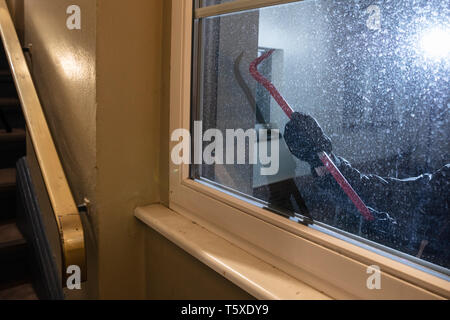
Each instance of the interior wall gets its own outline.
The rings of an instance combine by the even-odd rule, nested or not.
[[[151,230],[146,231],[147,259],[147,278],[147,299],[164,300],[253,300],[255,299],[250,295],[201,262],[195,259],[183,250],[172,243],[156,232]]]
[[[45,0],[38,1],[24,0],[24,43],[32,45],[31,54],[32,60],[31,71],[41,102],[45,106],[44,110],[52,132],[58,132],[55,142],[73,191],[76,200],[79,204],[85,196],[94,201],[95,179],[96,122],[95,60],[96,38],[96,2],[91,0],[63,0],[59,1]],[[66,27],[67,7],[74,4],[79,5],[82,9],[82,30],[70,30]]]
[[[160,202],[160,155],[160,120],[162,56],[162,22],[163,0],[137,0],[124,2],[120,0],[99,0],[97,20],[97,101],[98,105],[97,122],[97,212],[99,219],[99,285],[101,298],[128,299],[139,299],[145,297],[145,260],[143,227],[134,217],[134,209],[138,206]]]
[[[162,88],[161,92],[162,98],[160,120],[161,129],[160,144],[160,171],[161,175],[160,180],[160,191],[161,203],[169,207],[169,153],[170,155],[168,142],[170,137],[170,111],[170,75],[171,41],[171,28],[172,0],[167,0],[163,2],[163,13],[162,58]]]
[[[135,219],[133,210],[138,206],[160,203],[168,204],[170,71],[171,0],[136,0],[124,2],[119,0],[58,0],[9,0],[12,13],[16,17],[17,29],[24,37],[24,43],[32,43],[32,72],[39,95],[73,193],[78,204],[88,197],[92,205],[85,230],[88,241],[88,285],[82,293],[68,293],[71,298],[138,299],[162,297],[173,298],[228,297],[237,299],[248,298],[247,294],[182,250]],[[81,7],[82,29],[69,31],[66,27],[67,7],[74,4]],[[173,270],[188,270],[173,281]],[[169,289],[176,294],[166,295]]]
[[[24,38],[23,39],[24,34],[24,0],[6,0],[12,18],[14,22],[19,39],[23,44]]]
[[[23,46],[31,47],[31,61],[30,70],[58,151],[72,191],[78,204],[82,203],[84,198],[88,198],[95,206],[96,128],[96,95],[95,84],[96,72],[95,68],[96,34],[96,1],[88,0],[39,0],[9,0],[8,4]],[[88,276],[90,280],[87,285],[89,294],[83,297],[97,297],[96,251],[93,233],[87,233],[88,259],[89,263]],[[67,7],[74,4],[82,7],[82,21],[81,30],[70,30],[66,27]],[[95,226],[89,225],[96,220],[94,214],[91,221],[86,220],[87,226],[96,230]]]

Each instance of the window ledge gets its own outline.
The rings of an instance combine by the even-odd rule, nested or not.
[[[269,264],[241,249],[197,224],[171,210],[161,205],[152,205],[152,206],[137,208],[134,215],[141,221],[196,258],[256,298],[264,300],[322,300],[331,298],[324,294],[292,277]]]

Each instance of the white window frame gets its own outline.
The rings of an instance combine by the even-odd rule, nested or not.
[[[256,203],[252,203],[221,190],[189,178],[190,169],[188,165],[178,166],[170,162],[170,208],[241,248],[332,297],[340,299],[437,299],[450,297],[450,285],[448,281],[421,270],[319,231],[294,222],[265,210]],[[193,19],[193,0],[173,0],[172,8],[171,71],[170,133],[179,128],[190,130],[191,94],[192,33]],[[382,290],[371,290],[367,288],[368,267],[373,265],[380,266],[382,277]],[[252,0],[252,6],[278,4],[293,1]],[[249,0],[237,0],[238,6],[248,9]],[[176,142],[171,142],[169,151],[175,146]]]

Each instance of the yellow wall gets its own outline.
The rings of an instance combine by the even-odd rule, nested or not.
[[[216,272],[197,260],[181,249],[167,240],[155,231],[148,230],[146,233],[147,257],[147,294],[147,299],[168,300],[174,299],[179,300],[194,300],[198,299],[205,300],[249,300],[254,299],[247,293],[227,280],[220,274]]]
[[[183,251],[143,225],[134,218],[134,209],[138,206],[156,203],[168,204],[168,167],[170,46],[171,0],[165,0],[38,0],[9,0],[18,30],[25,44],[32,43],[32,71],[36,86],[76,201],[80,204],[86,197],[92,202],[92,208],[87,227],[89,283],[85,297],[109,299],[182,298],[250,298],[247,294]],[[73,4],[80,5],[82,12],[82,29],[69,31],[66,27],[66,8]]]
[[[171,47],[171,19],[172,1],[168,0],[163,2],[163,26],[162,59],[162,73],[161,108],[160,123],[161,127],[160,146],[160,191],[161,203],[167,206],[169,205],[169,161],[171,161],[169,157],[169,128],[170,120],[169,122],[170,111],[169,113],[170,105],[170,69]]]
[[[136,0],[132,1],[113,0],[99,0],[97,20],[97,103],[97,211],[99,222],[99,268],[100,296],[104,298],[145,298],[145,257],[143,249],[144,241],[141,224],[133,217],[136,206],[159,202],[159,166],[161,83],[162,5],[163,1]]]
[[[32,44],[32,72],[41,101],[45,108],[45,112],[52,132],[57,132],[56,144],[77,201],[81,202],[85,196],[94,200],[96,155],[96,55],[96,1],[88,0],[58,0],[42,0],[38,1],[22,0],[24,4],[24,13],[25,27],[24,38],[25,45]],[[70,31],[65,27],[66,16],[66,8],[71,4],[78,4],[83,8],[82,31]]]
[[[38,0],[9,0],[8,3],[14,19],[19,36],[24,46],[32,45],[31,50],[32,63],[30,69],[32,75],[52,133],[75,199],[78,204],[82,203],[84,198],[88,198],[95,206],[96,202],[96,105],[96,0]],[[90,297],[97,297],[97,277],[96,273],[97,253],[94,239],[88,235],[89,261],[90,265],[88,277],[90,279],[88,292]],[[83,8],[82,21],[82,31],[73,31],[66,29],[66,8],[72,4],[76,4]],[[91,227],[98,230],[94,213]]]

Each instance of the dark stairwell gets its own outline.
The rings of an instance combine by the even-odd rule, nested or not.
[[[17,224],[18,197],[16,187],[16,164],[19,159],[25,156],[26,150],[26,144],[25,123],[13,80],[5,54],[3,46],[0,41],[0,300],[33,300],[37,298],[32,282],[29,247]]]

